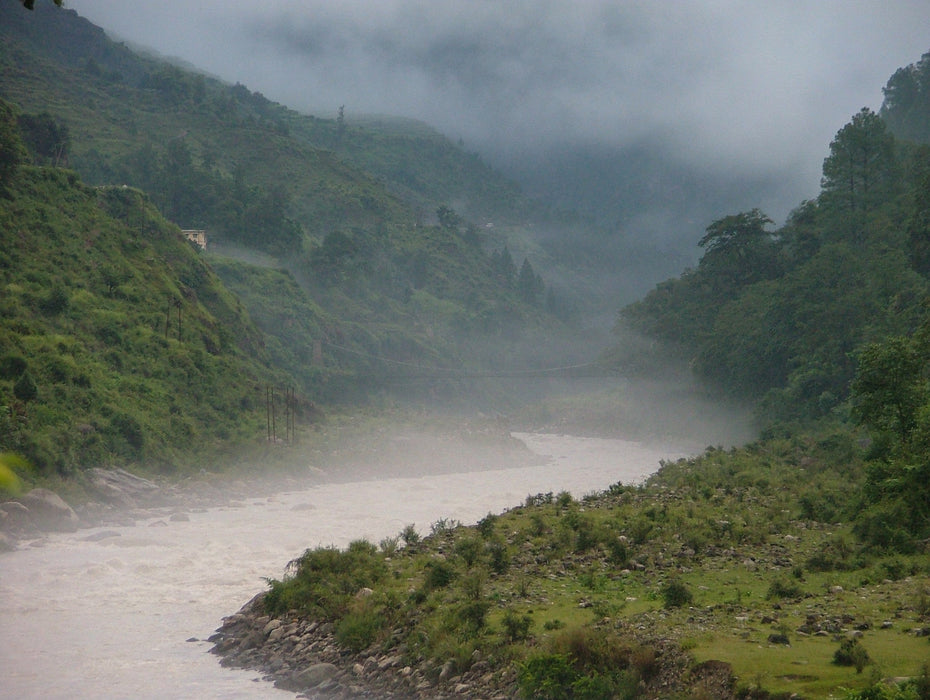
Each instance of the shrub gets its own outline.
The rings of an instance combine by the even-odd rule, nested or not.
[[[693,599],[692,591],[679,579],[672,579],[666,583],[661,592],[665,608],[675,608],[690,605]]]
[[[481,540],[475,537],[466,537],[457,542],[454,549],[456,554],[460,556],[465,563],[466,567],[471,568],[479,559],[483,546]]]
[[[798,598],[802,597],[804,593],[799,584],[786,581],[782,579],[775,579],[770,585],[766,597],[769,600],[789,598]]]
[[[871,662],[869,655],[857,638],[849,638],[844,640],[834,654],[833,663],[842,666],[855,666],[857,673],[861,673],[864,667]]]
[[[438,560],[434,560],[427,563],[425,570],[424,588],[429,591],[447,587],[454,579],[456,574],[453,567],[444,561]]]
[[[489,513],[477,523],[477,528],[481,536],[485,539],[490,539],[493,535],[495,526],[499,517],[493,513]]]
[[[510,557],[505,543],[500,540],[493,540],[487,547],[490,558],[489,564],[492,571],[497,574],[504,574],[509,569],[510,563]]]
[[[8,354],[0,358],[0,379],[5,379],[10,380],[15,379],[22,375],[27,370],[27,361],[21,355]]]
[[[529,631],[532,624],[532,618],[528,615],[519,616],[511,610],[507,610],[502,620],[502,624],[504,629],[504,635],[507,641],[514,642],[526,640],[529,636]]]
[[[431,535],[438,536],[451,533],[459,524],[456,520],[447,518],[441,518],[431,524]]]
[[[626,541],[617,536],[609,539],[608,544],[610,559],[612,563],[621,567],[626,567],[629,562],[629,552]]]
[[[469,600],[460,606],[458,610],[458,616],[469,630],[473,632],[477,632],[484,628],[486,621],[486,617],[492,604],[486,600]]]
[[[26,369],[15,383],[13,389],[14,396],[21,401],[26,402],[35,400],[38,396],[38,387],[30,372]]]
[[[132,416],[125,413],[117,413],[110,419],[110,426],[113,431],[124,440],[132,449],[136,453],[140,451],[144,445],[145,439],[143,429],[139,421]]]
[[[420,536],[414,524],[409,524],[400,532],[400,537],[404,542],[405,546],[412,547],[418,544],[420,540]]]
[[[396,553],[399,541],[399,537],[396,536],[390,537],[383,538],[380,542],[381,551],[385,556],[390,557]]]
[[[578,674],[572,666],[567,656],[559,654],[544,654],[531,657],[520,667],[518,678],[520,692],[523,697],[544,700],[566,700],[572,697],[572,685],[577,680]]]
[[[357,653],[367,648],[374,643],[385,626],[385,618],[370,606],[365,605],[356,610],[349,611],[337,624],[335,630],[335,638],[337,643],[353,652]]]
[[[60,283],[56,283],[49,291],[47,296],[40,302],[40,310],[45,314],[49,316],[54,316],[63,312],[68,308],[70,301],[67,291]]]
[[[484,588],[486,580],[486,573],[481,569],[477,569],[463,577],[461,584],[464,595],[471,600],[478,600],[482,598],[484,594]]]
[[[355,594],[363,588],[374,586],[386,576],[387,567],[374,546],[367,542],[360,540],[351,544],[349,549],[343,552],[333,547],[309,549],[300,557],[290,562],[284,581],[268,580],[270,589],[264,600],[265,609],[269,614],[276,615],[291,610],[297,610],[314,618],[333,620],[345,614]]]

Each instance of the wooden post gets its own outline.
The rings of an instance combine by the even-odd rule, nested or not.
[[[272,440],[275,444],[277,442],[276,437],[276,429],[275,400],[274,389],[272,386],[271,391],[271,420],[272,436]]]

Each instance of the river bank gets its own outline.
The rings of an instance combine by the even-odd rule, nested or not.
[[[811,504],[819,484],[836,483],[834,469],[847,469],[827,454],[816,455],[800,443],[775,443],[731,451],[711,450],[697,458],[666,462],[643,488],[625,483],[579,497],[550,492],[527,498],[467,527],[446,523],[421,540],[354,543],[342,553],[308,549],[269,590],[227,620],[211,639],[224,664],[258,670],[269,680],[315,697],[587,697],[827,698],[907,676],[929,681],[926,662],[930,629],[930,546],[909,555],[870,550],[855,543],[850,525],[832,517],[820,519]]]
[[[454,464],[435,464],[438,475],[348,480],[349,469],[339,472],[346,478],[297,483],[294,488],[239,498],[219,489],[220,505],[184,509],[169,505],[137,511],[142,518],[127,524],[103,524],[70,532],[53,532],[22,541],[18,550],[0,554],[0,644],[4,651],[4,692],[14,697],[83,698],[114,697],[159,698],[182,695],[189,697],[256,698],[294,696],[262,681],[260,672],[221,667],[207,642],[225,614],[239,609],[309,546],[345,547],[358,537],[377,542],[413,525],[425,536],[438,521],[471,523],[523,500],[527,494],[552,488],[582,495],[616,479],[619,472],[638,469],[637,481],[645,477],[669,451],[616,441],[610,462],[604,462],[604,443],[565,437],[558,448],[550,447],[543,456],[523,445],[513,455],[521,463],[529,451],[533,464],[511,467],[488,459],[471,472],[451,471],[463,457],[452,455]],[[430,442],[424,443],[437,461],[444,452]],[[572,468],[561,458],[571,456]],[[398,473],[404,466],[389,465]]]
[[[0,551],[11,551],[21,542],[37,539],[48,533],[100,527],[129,525],[157,514],[178,518],[189,512],[326,483],[341,483],[382,478],[408,477],[524,466],[542,463],[546,458],[534,453],[497,421],[458,421],[456,425],[435,420],[416,420],[407,415],[403,421],[380,421],[366,417],[358,419],[343,418],[321,427],[303,444],[269,446],[255,455],[255,462],[237,464],[223,471],[202,471],[181,477],[139,475],[120,468],[91,468],[67,479],[52,481],[0,502]]]

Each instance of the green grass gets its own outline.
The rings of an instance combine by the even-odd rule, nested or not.
[[[730,664],[738,686],[814,698],[840,697],[847,690],[865,689],[880,678],[916,676],[930,651],[929,641],[914,632],[930,624],[930,553],[903,555],[866,549],[852,538],[848,524],[804,518],[798,497],[806,487],[796,478],[795,458],[815,443],[784,444],[775,441],[725,453],[714,449],[699,458],[667,464],[643,487],[616,486],[578,501],[564,495],[541,494],[474,527],[436,527],[434,535],[391,552],[380,595],[395,601],[393,623],[403,628],[409,663],[440,663],[451,657],[467,667],[472,649],[478,649],[499,668],[521,668],[537,654],[563,654],[569,640],[594,635],[567,658],[595,685],[603,680],[594,659],[587,667],[577,654],[605,643],[614,655],[630,649],[661,649],[670,644],[689,655],[691,665],[712,659]],[[807,471],[843,492],[857,468],[846,460],[831,463],[822,447],[808,452]],[[861,672],[832,662],[841,640],[858,633],[872,661]],[[631,661],[628,674],[607,679],[617,687],[642,675]],[[678,582],[692,596],[669,600],[669,583]],[[494,569],[491,549],[503,549],[507,566]],[[530,672],[528,683],[549,683]],[[476,555],[475,541],[485,544]],[[839,470],[847,480],[832,478]]]

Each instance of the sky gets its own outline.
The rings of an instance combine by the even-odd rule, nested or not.
[[[119,38],[154,48],[299,110],[331,118],[343,104],[349,121],[353,113],[385,113],[422,119],[493,162],[571,144],[617,149],[643,142],[660,143],[677,158],[739,173],[782,173],[806,197],[817,196],[822,163],[834,134],[862,107],[880,109],[884,84],[897,68],[916,62],[930,47],[930,0],[899,0],[561,0],[217,0],[138,2],[119,0],[65,0],[67,5]]]

